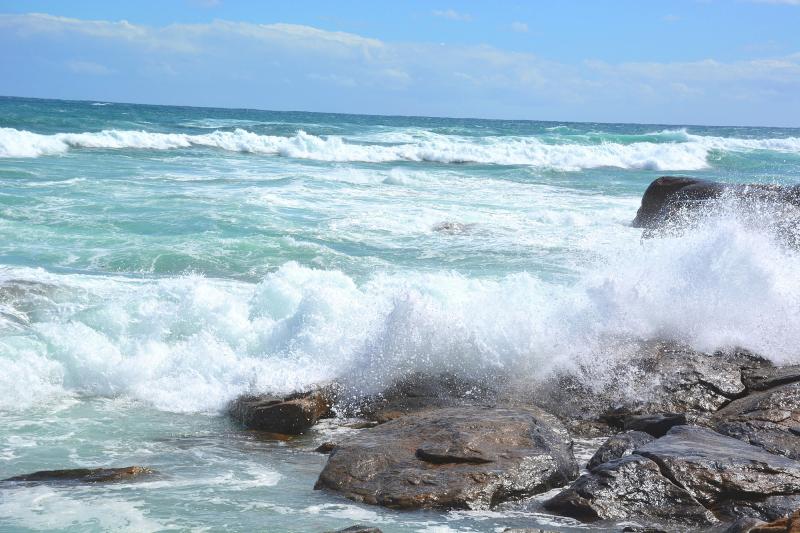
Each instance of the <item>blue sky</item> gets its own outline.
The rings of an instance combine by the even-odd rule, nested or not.
[[[800,126],[800,0],[576,1],[485,2],[429,1],[251,2],[231,0],[165,0],[150,2],[0,0],[0,93],[5,95],[288,110],[554,120],[739,125]]]

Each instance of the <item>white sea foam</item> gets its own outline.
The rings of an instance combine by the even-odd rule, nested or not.
[[[287,392],[329,379],[348,380],[366,392],[379,390],[396,377],[412,371],[463,373],[471,377],[506,371],[533,381],[556,369],[570,369],[586,363],[599,370],[620,356],[619,346],[635,339],[668,338],[688,343],[702,350],[743,345],[779,363],[800,363],[800,283],[796,282],[800,256],[734,218],[724,217],[714,224],[682,236],[640,241],[627,238],[611,245],[608,257],[570,286],[551,284],[525,272],[496,279],[478,279],[447,272],[429,273],[378,274],[360,283],[338,271],[313,270],[290,262],[257,284],[190,277],[137,281],[101,276],[50,274],[40,270],[8,268],[3,277],[33,281],[60,288],[44,300],[39,290],[37,317],[25,332],[19,332],[0,346],[0,407],[13,409],[60,394],[82,392],[96,395],[132,397],[171,412],[215,411],[244,391]]]
[[[521,165],[570,171],[603,167],[658,170],[695,170],[707,168],[709,151],[773,150],[785,152],[800,152],[800,138],[772,139],[741,139],[687,135],[687,142],[651,142],[578,144],[574,142],[551,144],[533,137],[485,137],[479,138],[448,136],[432,134],[410,136],[407,142],[392,145],[357,143],[338,136],[320,137],[300,131],[292,137],[261,135],[241,129],[230,131],[219,130],[199,135],[122,130],[107,130],[91,133],[63,133],[44,135],[8,128],[0,128],[0,157],[32,157],[65,153],[72,148],[135,149],[168,150],[195,146],[216,148],[229,151],[255,153],[327,161],[355,161],[372,162],[421,161],[445,163],[469,163]]]

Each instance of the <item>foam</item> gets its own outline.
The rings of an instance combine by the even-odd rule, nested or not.
[[[234,152],[255,153],[294,158],[338,162],[354,161],[371,162],[421,161],[443,163],[471,163],[531,166],[569,171],[605,167],[667,171],[674,170],[697,170],[709,167],[708,156],[712,150],[774,150],[784,152],[800,152],[800,139],[742,139],[699,136],[670,130],[652,135],[671,142],[608,142],[579,144],[573,141],[554,144],[532,137],[463,137],[416,133],[402,133],[405,142],[391,145],[358,143],[336,136],[320,137],[301,131],[290,137],[260,135],[241,129],[230,131],[218,130],[199,135],[122,130],[107,130],[91,133],[63,133],[44,135],[8,128],[0,128],[0,157],[32,157],[61,154],[78,148],[167,150],[194,147],[209,147]],[[673,142],[684,135],[688,138],[688,142]]]
[[[609,245],[605,259],[587,269],[571,286],[547,282],[525,272],[498,278],[473,278],[449,272],[378,274],[359,282],[339,271],[314,270],[289,262],[257,284],[210,279],[194,276],[142,281],[116,277],[54,274],[32,269],[8,268],[5,275],[60,288],[45,299],[37,295],[37,321],[2,345],[0,407],[13,410],[60,393],[131,397],[167,411],[214,412],[245,391],[290,392],[331,378],[350,382],[366,393],[380,390],[394,379],[411,371],[448,372],[475,377],[510,372],[531,382],[548,377],[550,371],[590,366],[599,372],[625,355],[624,345],[638,339],[668,338],[705,350],[736,346],[752,349],[778,363],[800,363],[800,286],[796,281],[800,257],[748,223],[727,214],[684,235],[639,241],[627,234]]]

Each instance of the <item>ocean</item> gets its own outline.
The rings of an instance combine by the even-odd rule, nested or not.
[[[471,378],[507,373],[534,387],[554,372],[591,370],[596,381],[634,339],[671,339],[704,351],[739,345],[779,363],[800,363],[800,253],[730,211],[691,232],[646,240],[631,224],[647,184],[661,175],[684,175],[732,183],[800,184],[800,129],[577,123],[375,116],[180,107],[0,98],[0,479],[43,469],[143,465],[159,471],[155,477],[136,483],[72,487],[0,487],[0,528],[4,531],[324,531],[367,522],[387,532],[501,531],[506,526],[532,526],[584,530],[577,522],[545,515],[525,503],[494,511],[400,512],[358,504],[312,488],[326,458],[312,449],[347,429],[327,421],[303,438],[277,442],[240,429],[223,414],[228,402],[245,392],[289,393],[331,380],[347,383],[363,394],[376,393],[408,372],[447,372]]]

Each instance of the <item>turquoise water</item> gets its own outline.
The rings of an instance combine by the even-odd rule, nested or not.
[[[662,174],[682,174],[729,182],[800,183],[800,130],[386,117],[152,106],[0,98],[0,478],[50,468],[142,464],[160,471],[156,478],[140,483],[88,488],[22,487],[0,489],[0,523],[3,530],[214,530],[321,531],[368,521],[387,531],[489,531],[508,526],[552,523],[529,503],[498,512],[398,513],[355,504],[311,489],[325,458],[311,450],[340,430],[330,424],[291,442],[267,441],[235,427],[220,413],[229,400],[244,392],[288,392],[330,379],[349,382],[369,394],[411,370],[456,372],[472,377],[504,371],[533,384],[553,370],[592,366],[597,375],[620,355],[620,341],[667,336],[707,350],[735,344],[756,350],[778,362],[800,362],[799,256],[733,213],[690,235],[644,241],[630,224],[646,185]]]

